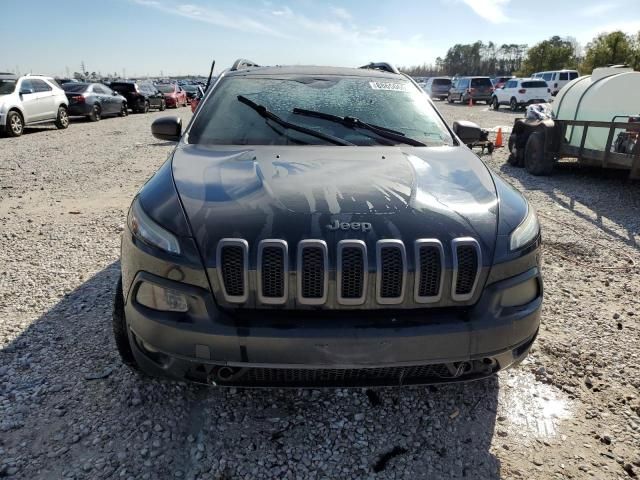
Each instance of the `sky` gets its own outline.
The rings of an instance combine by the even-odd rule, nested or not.
[[[455,43],[471,43],[478,40],[532,45],[553,35],[572,36],[584,45],[598,33],[620,29],[629,33],[640,31],[640,0],[426,0],[381,1],[371,0],[352,0],[323,2],[310,0],[34,0],[0,0],[3,40],[0,44],[0,70],[38,73],[61,76],[78,71],[83,60],[88,72],[113,73],[124,76],[207,74],[212,60],[216,60],[216,72],[229,67],[236,58],[246,58],[263,65],[288,64],[358,66],[371,61],[386,61],[402,66],[431,63]]]

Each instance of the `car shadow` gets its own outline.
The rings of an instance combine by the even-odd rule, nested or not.
[[[518,168],[505,163],[499,168],[503,173],[518,180],[526,189],[542,192],[560,206],[569,210],[579,218],[592,224],[608,235],[617,238],[628,245],[640,251],[640,246],[636,239],[640,234],[640,221],[637,213],[640,209],[640,182],[628,180],[629,171],[582,166],[576,161],[562,161],[557,163],[551,176],[539,177],[530,174],[523,168]],[[619,230],[625,230],[622,235]]]
[[[463,384],[398,388],[305,390],[297,389],[218,389],[138,376],[121,364],[110,332],[113,289],[120,272],[116,261],[65,296],[0,351],[0,394],[12,404],[2,417],[2,448],[17,462],[18,472],[25,478],[60,478],[77,471],[75,478],[143,478],[194,477],[208,472],[212,478],[256,478],[248,472],[268,470],[276,479],[289,469],[295,479],[322,476],[329,478],[363,477],[390,478],[500,478],[500,462],[490,451],[496,423],[499,385],[497,378]]]

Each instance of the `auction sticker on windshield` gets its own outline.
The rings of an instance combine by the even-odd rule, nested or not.
[[[377,82],[373,81],[369,83],[372,89],[377,90],[395,91],[404,92],[408,92],[408,84],[404,83]]]

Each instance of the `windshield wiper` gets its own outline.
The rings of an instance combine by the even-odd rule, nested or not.
[[[298,108],[294,108],[292,113],[296,114],[311,117],[319,118],[341,124],[350,128],[361,128],[372,132],[381,137],[398,142],[414,146],[426,146],[426,144],[412,138],[408,137],[403,133],[398,131],[364,122],[356,117],[346,116],[343,117],[326,113]]]
[[[331,135],[320,132],[295,124],[289,122],[283,119],[263,106],[254,102],[248,98],[238,94],[237,99],[257,112],[261,116],[274,122],[286,128],[304,133],[337,145],[348,146],[355,146],[355,144]]]

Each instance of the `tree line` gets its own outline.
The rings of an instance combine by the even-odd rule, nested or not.
[[[632,36],[620,31],[608,32],[597,36],[583,48],[574,38],[554,36],[529,48],[527,44],[508,44],[498,45],[491,41],[487,43],[480,41],[470,44],[457,44],[449,48],[444,58],[439,57],[432,63],[399,68],[412,76],[466,75],[484,75],[488,76],[515,75],[521,77],[526,77],[537,71],[556,70],[565,68],[578,70],[583,74],[590,74],[594,68],[614,64],[625,64],[640,71],[640,32]]]

